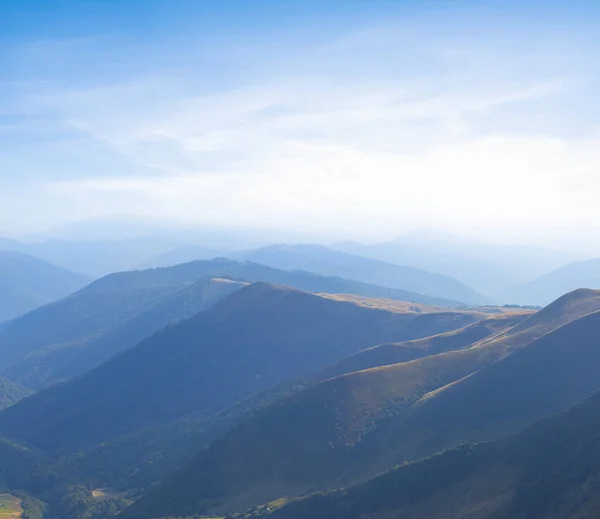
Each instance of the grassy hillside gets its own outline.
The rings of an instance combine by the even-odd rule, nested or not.
[[[14,318],[38,307],[59,299],[81,288],[91,280],[87,277],[65,270],[33,257],[15,252],[0,251],[0,322]]]
[[[9,380],[0,376],[0,410],[4,409],[33,393],[33,391]]]
[[[106,323],[106,331],[76,340],[51,344],[37,349],[5,369],[4,374],[11,379],[35,387],[45,386],[80,375],[99,365],[121,352],[127,350],[165,326],[192,316],[243,287],[246,283],[217,278],[205,278],[173,292],[157,298],[158,302],[151,306],[143,305],[143,296],[133,303],[141,306],[140,310],[114,323]],[[94,303],[100,302],[96,298]],[[105,300],[100,303],[104,306]]]
[[[316,378],[320,380],[374,367],[389,365],[412,360],[428,355],[432,355],[468,347],[480,341],[497,335],[510,329],[531,315],[529,312],[502,314],[484,319],[466,327],[444,333],[434,335],[411,341],[384,344],[372,347],[345,358],[321,371]]]
[[[415,458],[459,443],[494,439],[513,433],[534,421],[566,409],[600,388],[600,370],[597,365],[600,358],[600,342],[597,335],[600,330],[600,313],[596,312],[581,318],[535,341],[527,347],[455,384],[449,385],[423,399],[385,433],[385,438],[393,438],[398,447],[373,455],[370,461],[371,467],[378,467],[392,459],[399,460]],[[403,438],[410,439],[404,444]]]
[[[31,485],[39,488],[40,478],[43,479],[44,469],[46,460],[39,452],[10,440],[0,437],[0,492],[5,491],[24,488]]]
[[[79,375],[115,354],[128,348],[171,321],[171,313],[179,318],[191,316],[227,293],[223,285],[220,290],[211,289],[210,293],[221,292],[213,297],[198,296],[197,288],[189,288],[203,278],[225,277],[241,281],[266,281],[296,287],[313,292],[352,293],[367,297],[371,296],[433,304],[451,305],[451,302],[396,290],[362,284],[333,277],[329,278],[302,272],[286,272],[254,264],[218,259],[207,261],[200,261],[173,267],[113,274],[100,279],[65,299],[38,309],[8,323],[0,329],[0,373],[31,387],[41,387],[68,377]],[[190,299],[185,290],[191,290],[196,296]],[[133,327],[144,333],[128,333]],[[172,310],[171,305],[182,305],[178,310]],[[166,313],[155,321],[155,317],[162,311]]]
[[[234,293],[207,311],[162,331],[82,377],[40,392],[10,408],[0,415],[0,431],[11,437],[23,439],[39,447],[53,450],[74,449],[82,445],[90,445],[138,430],[167,423],[194,412],[210,416],[255,393],[291,378],[306,376],[325,366],[374,343],[413,338],[416,330],[427,333],[414,323],[425,315],[368,308],[353,303],[336,301],[292,289],[257,283]],[[463,326],[481,318],[481,314],[458,311],[457,319],[447,320],[449,328]]]
[[[327,494],[320,494],[297,500],[271,513],[261,511],[244,517],[267,517],[271,519],[387,519],[445,519],[450,518],[489,519],[589,519],[597,517],[600,512],[600,395],[596,394],[571,410],[540,422],[513,437],[491,443],[456,448],[415,463],[400,467],[359,486]]]
[[[250,261],[286,270],[302,270],[328,276],[338,276],[363,282],[424,294],[429,296],[461,301],[470,304],[485,304],[486,298],[458,280],[447,276],[419,269],[340,252],[317,245],[274,245],[248,253],[244,258]]]
[[[597,291],[579,291],[564,297],[549,307],[488,339],[484,338],[469,348],[430,356],[417,360],[354,372],[322,382],[275,404],[239,426],[214,444],[147,501],[151,508],[158,502],[180,503],[177,513],[238,510],[260,503],[313,490],[361,481],[406,460],[415,459],[463,442],[483,440],[507,435],[536,420],[572,405],[600,387],[600,345],[596,338],[600,325],[600,313],[587,314],[589,309],[600,309]],[[562,323],[583,314],[581,318],[559,327]],[[442,336],[435,341],[442,344],[449,339]]]
[[[9,494],[0,494],[0,518],[5,519],[20,519],[22,513],[21,500]]]

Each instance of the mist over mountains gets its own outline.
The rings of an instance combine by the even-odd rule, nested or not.
[[[26,237],[23,242],[5,239],[0,248],[33,256],[65,269],[95,278],[117,271],[165,267],[193,261],[225,257],[237,260],[247,260],[286,270],[304,270],[323,275],[330,275],[469,304],[502,304],[545,305],[568,291],[580,288],[594,288],[598,286],[594,260],[573,252],[521,245],[512,246],[490,243],[439,231],[417,230],[401,235],[394,240],[372,244],[363,244],[356,241],[315,243],[313,237],[282,231],[269,233],[238,228],[222,229],[201,229],[172,227],[149,220],[94,220]],[[394,281],[393,264],[398,276]],[[299,242],[292,241],[295,235]]]
[[[0,300],[8,312],[0,325],[0,485],[49,519],[198,517],[345,517],[368,509],[373,517],[394,517],[400,506],[406,518],[434,517],[450,505],[460,517],[490,519],[511,510],[537,510],[533,503],[542,490],[524,472],[516,480],[502,469],[541,471],[538,461],[515,461],[515,453],[530,449],[528,426],[566,410],[600,389],[597,366],[600,296],[596,260],[557,250],[493,245],[435,232],[410,233],[386,244],[237,243],[230,234],[205,240],[165,230],[151,235],[121,235],[118,240],[3,241]],[[487,497],[444,498],[451,487],[430,475],[456,470],[456,483],[499,502],[467,515],[465,511]],[[579,486],[569,489],[565,481],[553,482],[558,497],[569,503]],[[407,504],[416,482],[424,473],[431,483]],[[568,485],[584,485],[580,471]],[[550,433],[540,433],[551,452]],[[590,419],[577,419],[583,430]]]
[[[600,509],[600,2],[587,0],[320,1],[229,0],[5,0],[0,2],[0,519],[599,519]]]

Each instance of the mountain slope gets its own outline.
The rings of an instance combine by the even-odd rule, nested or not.
[[[115,272],[132,269],[137,265],[150,258],[179,246],[181,242],[164,237],[144,237],[110,240],[69,239],[54,239],[24,243],[13,241],[6,244],[5,249],[30,255],[66,269],[96,278]]]
[[[117,354],[134,346],[157,331],[169,324],[188,318],[205,309],[234,292],[244,287],[246,283],[217,278],[205,278],[190,285],[186,285],[172,294],[168,293],[155,304],[119,321],[114,325],[107,325],[106,331],[91,336],[61,344],[57,343],[38,349],[6,368],[3,373],[11,379],[32,387],[45,386],[80,375],[101,364]]]
[[[273,513],[259,512],[256,516],[278,519],[358,519],[366,517],[373,519],[439,519],[456,518],[485,519],[592,519],[600,514],[600,394],[596,394],[575,407],[557,416],[541,421],[515,436],[487,444],[460,447],[396,469],[359,486],[336,492],[311,496],[295,501]]]
[[[14,252],[0,251],[0,321],[5,321],[23,314],[35,308],[59,299],[79,289],[89,282],[89,278],[60,268],[33,257]]]
[[[600,341],[596,338],[600,328],[600,312],[588,313],[589,309],[600,310],[599,291],[577,291],[562,298],[550,306],[489,340],[484,338],[469,348],[430,356],[412,361],[354,372],[319,383],[275,404],[237,427],[214,444],[146,501],[151,508],[159,501],[181,503],[177,513],[206,512],[216,506],[215,512],[238,510],[285,496],[294,496],[308,491],[359,482],[404,461],[421,457],[465,441],[478,441],[507,435],[536,420],[572,405],[600,387]]]
[[[468,304],[485,304],[486,298],[461,282],[447,276],[418,269],[380,261],[336,251],[317,245],[274,245],[253,251],[245,255],[246,260],[286,270],[302,270],[329,276],[333,275],[368,283],[425,294],[429,296],[461,301]]]
[[[560,294],[580,288],[584,288],[595,289],[600,288],[600,259],[591,259],[593,260],[580,261],[571,263],[527,283],[519,286],[514,290],[514,299],[529,304],[544,305],[553,300]]]
[[[492,244],[443,232],[421,230],[411,232],[387,242],[369,245],[352,242],[340,243],[332,246],[334,249],[358,255],[440,273],[456,278],[491,298],[495,303],[517,303],[526,304],[528,301],[512,300],[512,294],[505,289],[532,280],[578,259],[575,255],[562,251],[528,246]],[[566,292],[579,287],[575,286],[557,292],[554,298],[548,300],[545,304]]]
[[[595,312],[567,324],[555,331],[544,336],[499,362],[435,393],[422,400],[404,419],[389,430],[386,434],[394,435],[397,440],[407,436],[412,437],[412,445],[406,445],[393,454],[387,451],[386,456],[405,458],[407,452],[412,457],[467,441],[479,441],[497,438],[508,435],[537,420],[566,409],[600,388],[600,341],[597,336],[600,331],[600,312]],[[416,432],[430,430],[427,434],[416,437]]]
[[[405,342],[384,344],[372,347],[345,358],[338,362],[326,368],[316,376],[318,381],[357,371],[414,360],[421,357],[465,348],[473,345],[480,341],[493,337],[512,328],[530,316],[530,312],[510,313],[490,317],[463,328],[444,333]]]
[[[92,444],[148,427],[164,424],[193,412],[210,416],[261,390],[294,377],[304,377],[332,362],[374,343],[413,338],[414,322],[422,318],[422,314],[393,312],[330,299],[282,287],[256,283],[234,293],[210,309],[190,319],[169,327],[78,379],[44,390],[8,409],[0,415],[0,431],[10,437],[19,438],[45,449],[57,450]],[[457,319],[448,322],[450,327],[460,327],[482,318],[479,313],[457,312]]]
[[[33,393],[30,389],[24,387],[5,378],[0,377],[0,411],[12,405]]]
[[[401,291],[330,277],[325,277],[302,272],[287,272],[260,265],[223,259],[199,261],[174,267],[119,273],[104,277],[65,299],[38,309],[9,323],[0,330],[0,372],[31,387],[40,387],[65,377],[75,376],[107,359],[110,353],[116,353],[134,345],[131,341],[121,342],[116,330],[128,324],[130,320],[144,320],[143,314],[158,308],[201,279],[209,277],[226,277],[243,281],[268,281],[316,292],[353,293],[365,296],[383,297],[434,304],[438,302],[448,304],[453,303]],[[205,307],[203,299],[196,299],[195,303],[187,308],[187,313],[174,312],[182,317],[187,317]],[[165,321],[160,319],[154,324],[146,319],[150,334],[163,326]],[[136,341],[145,338],[138,335],[133,337]],[[188,299],[183,293],[182,305]],[[78,358],[70,360],[73,354]],[[107,343],[112,336],[114,341]]]

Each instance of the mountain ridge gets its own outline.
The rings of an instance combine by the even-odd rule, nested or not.
[[[144,503],[166,500],[196,505],[177,512],[227,512],[313,490],[357,483],[388,469],[395,464],[425,456],[465,441],[480,441],[510,434],[534,421],[575,403],[600,386],[600,369],[596,360],[600,359],[600,342],[597,348],[592,330],[600,330],[600,291],[581,290],[565,296],[546,309],[518,322],[501,340],[497,335],[486,344],[486,338],[470,347],[399,363],[357,371],[323,381],[274,404],[218,440]],[[522,384],[521,394],[534,398],[540,392],[548,397],[534,405],[519,404],[516,392],[505,395],[509,402],[500,409],[496,400],[506,393],[501,387]],[[565,338],[573,335],[578,355],[573,358],[563,346]],[[561,382],[560,389],[553,389],[548,380],[550,376]],[[501,423],[490,415],[495,408],[504,419]],[[466,401],[478,405],[473,416]],[[545,366],[548,375],[542,376],[537,366]],[[531,382],[527,377],[529,372],[536,374]],[[470,422],[479,417],[480,423]]]
[[[286,287],[278,287],[264,283],[255,283],[233,293],[208,310],[168,327],[79,378],[41,391],[0,414],[0,430],[7,436],[25,440],[43,449],[58,450],[75,447],[82,442],[87,445],[140,429],[165,423],[193,412],[213,414],[252,394],[290,378],[304,375],[346,355],[387,338],[424,336],[428,332],[413,325],[423,316],[366,307],[346,301],[336,301]],[[457,320],[447,323],[451,329],[479,320],[483,314],[456,311]],[[30,418],[40,422],[34,429],[28,425]],[[160,388],[154,383],[155,378],[163,381]]]
[[[90,282],[91,278],[71,272],[34,257],[16,252],[0,250],[0,318],[0,322],[9,320],[43,305],[59,299],[81,288]]]

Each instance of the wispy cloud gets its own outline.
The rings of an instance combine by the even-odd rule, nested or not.
[[[574,97],[582,79],[562,57],[552,65],[541,47],[507,55],[496,43],[487,46],[444,34],[432,36],[391,24],[355,33],[338,40],[291,51],[260,47],[244,49],[251,65],[235,78],[230,48],[215,51],[225,62],[189,46],[180,49],[188,58],[189,65],[170,70],[146,65],[146,72],[99,82],[48,83],[13,94],[31,118],[20,122],[22,132],[33,131],[40,121],[64,137],[60,142],[31,139],[25,146],[40,153],[21,160],[24,175],[36,179],[40,198],[61,209],[52,211],[58,217],[132,212],[196,222],[322,229],[324,225],[341,232],[374,231],[390,233],[420,224],[462,228],[476,224],[495,226],[548,225],[556,221],[577,223],[600,215],[592,195],[600,186],[600,140],[588,127],[576,137],[554,124],[563,117],[561,100]],[[5,172],[19,163],[9,150],[0,159]],[[226,70],[233,78],[217,86],[213,76]],[[89,55],[90,42],[85,42],[77,61]],[[68,54],[76,53],[77,45],[68,45]]]

